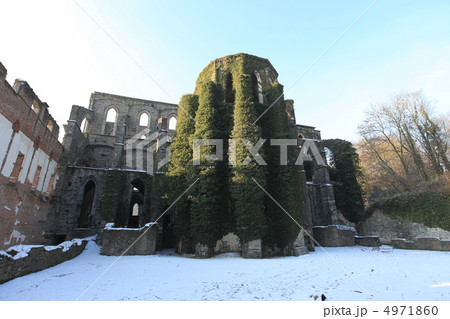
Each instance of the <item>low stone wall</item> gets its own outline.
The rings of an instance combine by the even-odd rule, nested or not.
[[[381,245],[380,241],[378,236],[355,236],[355,244],[361,246],[373,247],[377,247]]]
[[[103,237],[101,253],[103,255],[115,256],[126,255],[151,255],[155,254],[158,229],[157,223],[149,223],[140,228],[114,228],[112,224],[107,224],[103,232]]]
[[[355,238],[356,232],[354,228],[346,226],[338,225],[331,225],[327,226],[317,226],[313,227],[313,237],[321,246],[326,247],[355,246]]]
[[[441,240],[440,238],[432,237],[422,237],[417,239],[413,241],[409,241],[403,238],[397,238],[393,239],[391,243],[394,248],[401,249],[424,250],[448,251],[450,251],[450,240]]]
[[[49,268],[78,256],[84,249],[88,241],[94,239],[92,236],[91,238],[81,239],[75,239],[71,241],[64,242],[57,246],[44,246],[20,245],[11,247],[6,251],[0,251],[0,284],[18,277],[22,276]]]
[[[439,228],[434,228],[428,227],[422,224],[394,219],[386,215],[379,209],[375,209],[371,216],[356,227],[359,234],[364,235],[372,235],[379,236],[381,244],[391,244],[391,240],[395,238],[404,238],[410,241],[420,237],[438,237],[446,240],[450,240],[450,232]]]
[[[303,229],[301,230],[292,247],[282,250],[276,247],[272,248],[264,247],[259,239],[242,245],[238,236],[233,233],[229,233],[220,240],[218,240],[214,249],[214,254],[219,254],[223,253],[236,252],[240,253],[245,258],[262,258],[280,256],[300,256],[308,253],[308,250],[305,246]],[[196,249],[196,257],[205,258],[212,256],[212,252],[208,251],[206,246],[198,246]]]
[[[253,259],[257,258],[261,258],[263,257],[262,250],[262,241],[259,239],[247,242],[242,245],[242,251],[241,256],[244,258],[253,258]]]

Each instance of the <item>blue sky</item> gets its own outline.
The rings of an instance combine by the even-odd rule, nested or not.
[[[8,80],[11,84],[16,77],[27,80],[41,99],[50,105],[50,110],[60,126],[66,123],[72,104],[88,106],[90,94],[97,91],[168,102],[178,103],[182,94],[192,93],[198,73],[213,59],[227,55],[242,52],[268,58],[279,73],[279,82],[287,88],[286,98],[294,99],[298,123],[314,126],[321,130],[323,138],[341,138],[357,142],[356,128],[370,104],[386,101],[395,92],[421,90],[433,100],[437,113],[446,113],[450,108],[450,18],[450,1],[432,1],[380,0],[293,86],[294,82],[308,67],[373,1],[108,1],[75,0],[158,84],[160,88],[72,1],[0,1],[1,21],[0,60],[8,70]]]

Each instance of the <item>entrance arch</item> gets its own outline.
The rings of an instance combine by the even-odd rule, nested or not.
[[[145,187],[143,183],[140,179],[136,179],[131,182],[131,197],[129,210],[128,215],[127,228],[139,228],[142,220],[142,216],[144,205]]]

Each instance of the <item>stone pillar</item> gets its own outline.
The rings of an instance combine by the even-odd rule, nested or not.
[[[198,258],[210,258],[213,254],[213,252],[211,248],[207,245],[197,243],[195,247],[195,256]]]
[[[262,258],[262,241],[259,239],[251,241],[250,241],[243,244],[242,249],[242,257],[247,258],[254,258],[254,259],[258,258]]]

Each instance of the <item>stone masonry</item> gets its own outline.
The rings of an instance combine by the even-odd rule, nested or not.
[[[0,62],[0,136],[0,197],[1,201],[0,210],[0,250],[19,244],[41,244],[52,240],[45,235],[48,224],[48,213],[53,192],[58,177],[57,168],[59,164],[63,146],[58,141],[59,127],[48,111],[49,107],[46,103],[42,102],[27,82],[22,80],[16,80],[12,87],[6,80],[7,70]]]

